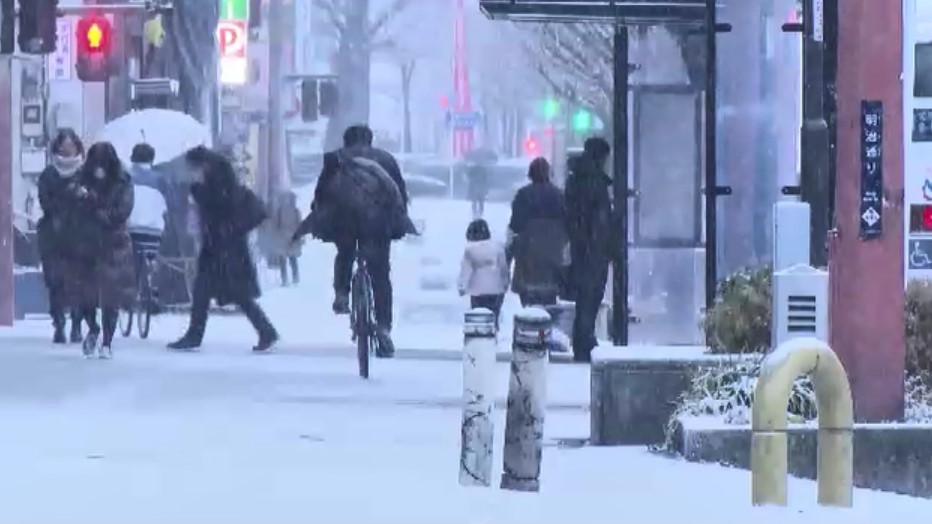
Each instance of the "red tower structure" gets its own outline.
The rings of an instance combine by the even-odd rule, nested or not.
[[[459,158],[472,149],[474,140],[474,129],[470,126],[463,125],[463,121],[467,120],[473,112],[471,99],[466,47],[465,42],[465,17],[464,0],[456,0],[453,36],[454,40],[453,57],[453,91],[454,97],[452,110],[451,129],[451,150],[453,158]]]

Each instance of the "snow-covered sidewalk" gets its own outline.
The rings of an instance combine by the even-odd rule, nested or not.
[[[932,510],[932,502],[858,490],[854,511],[825,510],[814,507],[815,486],[809,481],[792,481],[790,510],[749,508],[749,472],[689,464],[652,455],[641,448],[561,448],[560,441],[583,439],[588,433],[588,414],[583,404],[588,384],[584,366],[551,366],[541,494],[516,494],[493,489],[460,488],[457,481],[460,409],[454,403],[462,381],[458,363],[439,361],[376,361],[371,383],[357,379],[352,358],[312,358],[297,354],[254,356],[228,345],[216,345],[203,354],[167,354],[153,345],[119,346],[114,362],[84,361],[75,347],[61,349],[8,336],[0,341],[0,420],[6,421],[0,435],[0,494],[0,521],[21,524],[307,523],[465,524],[508,522],[516,524],[645,522],[744,523],[818,522],[822,524],[890,521],[924,522]],[[506,391],[506,365],[498,366],[499,397]],[[497,451],[502,447],[503,411],[497,410]]]

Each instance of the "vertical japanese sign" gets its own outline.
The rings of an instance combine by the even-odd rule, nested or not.
[[[249,4],[249,0],[220,0],[220,17],[217,28],[217,36],[219,53],[220,83],[226,85],[245,85],[248,80],[248,62],[247,51]]]
[[[47,57],[48,79],[52,81],[67,81],[72,79],[74,67],[74,57],[72,45],[74,34],[72,27],[72,20],[68,18],[62,18],[57,20],[57,39],[56,50]]]
[[[883,182],[882,170],[883,152],[883,107],[881,101],[861,101],[861,158],[860,211],[860,237],[863,241],[879,238],[882,234]]]

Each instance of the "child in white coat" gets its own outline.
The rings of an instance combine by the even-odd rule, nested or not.
[[[472,308],[486,308],[494,312],[497,328],[504,297],[510,285],[510,268],[506,258],[505,247],[503,243],[492,240],[489,226],[485,220],[477,219],[469,224],[466,234],[467,244],[464,251],[458,283],[460,296],[469,295]]]

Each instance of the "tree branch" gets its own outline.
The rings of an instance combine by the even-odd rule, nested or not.
[[[346,19],[344,13],[344,7],[340,1],[341,0],[313,0],[314,6],[320,9],[324,14],[328,20],[328,21],[336,30],[341,35],[346,29]]]

